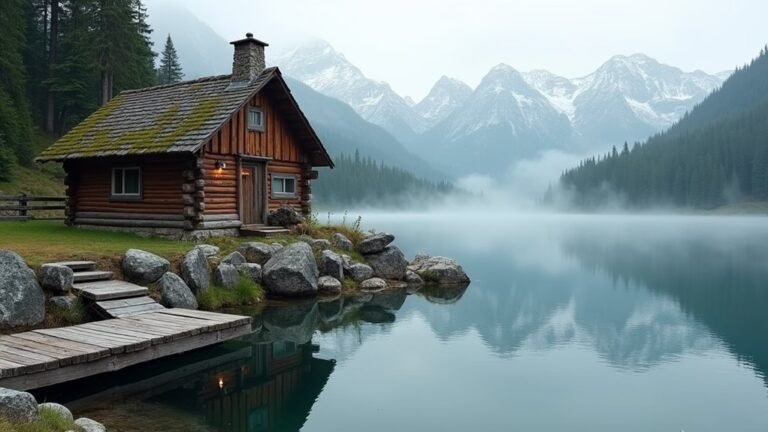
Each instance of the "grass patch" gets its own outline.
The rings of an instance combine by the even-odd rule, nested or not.
[[[206,291],[198,295],[197,299],[200,309],[207,310],[216,310],[227,307],[243,306],[254,305],[261,301],[264,296],[264,292],[261,286],[246,276],[241,276],[234,288],[230,289],[213,285]]]
[[[87,311],[86,307],[80,299],[78,298],[71,309],[61,308],[48,303],[46,310],[45,327],[60,327],[80,324],[87,321]]]
[[[348,294],[355,293],[359,291],[359,283],[351,278],[345,277],[342,281],[342,294]]]
[[[72,422],[64,418],[54,411],[49,409],[44,408],[40,410],[40,420],[30,423],[14,424],[0,419],[0,432],[61,432],[70,430],[77,431],[82,430]]]

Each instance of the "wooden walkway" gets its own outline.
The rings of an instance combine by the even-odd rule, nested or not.
[[[0,387],[22,390],[30,390],[116,370],[167,356],[181,353],[245,335],[251,332],[251,317],[182,309],[164,309],[153,312],[62,328],[36,330],[0,337]]]

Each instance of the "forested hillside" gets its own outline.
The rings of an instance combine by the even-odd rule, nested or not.
[[[756,200],[768,200],[768,47],[748,65],[739,69],[724,84],[721,89],[712,94],[668,131],[650,138],[647,142],[634,144],[631,149],[626,143],[620,152],[615,147],[611,153],[582,161],[579,166],[564,173],[561,178],[562,187],[573,192],[573,204],[582,207],[596,207],[617,200],[634,208],[661,205],[710,209],[732,202]]]
[[[352,156],[341,154],[334,157],[335,166],[333,170],[323,169],[319,177],[323,180],[313,183],[314,201],[322,207],[343,206],[347,208],[364,206],[383,207],[411,206],[417,203],[426,204],[451,192],[459,192],[449,182],[433,182],[416,177],[411,173],[402,169],[385,165],[368,157],[361,157],[358,151]]]
[[[13,172],[11,168],[16,163],[29,166],[39,149],[38,129],[52,136],[60,135],[124,89],[145,87],[155,83],[154,55],[149,39],[150,29],[146,22],[146,11],[141,0],[3,0],[0,9],[0,74],[3,78],[0,82],[0,180],[10,181]]]

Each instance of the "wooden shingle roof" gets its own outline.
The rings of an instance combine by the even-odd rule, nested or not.
[[[286,92],[285,98],[291,101],[292,117],[300,120],[293,126],[301,129],[300,134],[307,137],[313,153],[322,156],[316,159],[318,165],[333,165],[327,153],[293,98],[277,68],[268,68],[250,83],[232,83],[229,75],[209,77],[173,84],[123,92],[99,109],[40,154],[36,160],[40,162],[96,157],[170,153],[190,153],[198,151],[220,127],[257,93],[263,89],[275,78],[283,85],[274,86]]]

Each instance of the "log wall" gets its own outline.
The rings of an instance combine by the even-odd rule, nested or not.
[[[257,95],[213,136],[203,149],[203,164],[205,172],[205,205],[204,218],[214,215],[227,215],[239,213],[238,166],[238,156],[248,156],[265,158],[267,173],[266,193],[268,210],[273,210],[285,205],[291,206],[306,213],[310,211],[311,192],[309,183],[311,174],[311,166],[295,135],[278,108],[263,91]],[[273,197],[271,193],[271,182],[272,174],[288,174],[296,177],[296,198],[283,198]],[[248,111],[250,107],[260,107],[264,113],[265,127],[262,132],[248,130],[247,124]],[[227,167],[220,170],[215,169],[217,160],[224,162]]]

